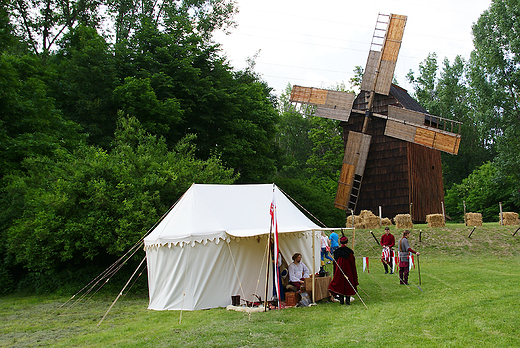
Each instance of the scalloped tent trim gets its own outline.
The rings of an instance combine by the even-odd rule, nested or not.
[[[232,240],[240,242],[240,240],[253,239],[257,239],[261,236],[265,236],[265,234],[253,236],[243,237],[238,237],[225,234],[225,236],[217,236],[208,238],[204,238],[196,239],[190,241],[186,241],[164,242],[155,244],[145,245],[143,250],[147,250],[153,248],[157,248],[165,246],[169,248],[180,246],[181,248],[190,245],[188,246],[194,247],[197,243],[200,244],[205,245],[211,242],[213,242],[218,245],[221,241],[228,243]],[[312,235],[312,231],[304,231],[302,232],[287,232],[284,234],[290,234],[299,235],[298,238],[303,238],[301,237],[310,238]]]

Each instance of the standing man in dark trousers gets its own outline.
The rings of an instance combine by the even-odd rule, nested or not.
[[[381,261],[384,264],[385,274],[389,274],[388,269],[390,265],[390,274],[393,274],[393,258],[394,260],[393,248],[395,244],[395,240],[394,236],[390,232],[389,226],[385,227],[385,232],[382,236],[379,244],[383,247]]]
[[[348,247],[347,248],[348,238],[343,235],[340,239],[341,246],[334,251],[334,272],[332,281],[329,285],[328,289],[331,294],[339,297],[340,304],[350,305],[350,296],[357,293],[358,280],[357,271],[355,263],[355,258],[353,250]]]
[[[409,257],[411,257],[410,253],[417,254],[415,255],[420,255],[420,253],[415,251],[411,249],[409,244],[408,239],[410,232],[409,230],[405,230],[402,237],[399,241],[399,247],[398,245],[399,253],[399,270],[400,284],[404,285],[408,285],[409,267]]]

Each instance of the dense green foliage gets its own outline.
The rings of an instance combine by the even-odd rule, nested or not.
[[[277,114],[270,88],[250,70],[233,71],[210,38],[212,31],[232,24],[233,2],[224,0],[167,2],[156,8],[152,2],[110,2],[105,10],[119,15],[120,21],[102,22],[102,2],[7,2],[0,13],[0,37],[3,53],[0,57],[0,179],[0,235],[7,244],[0,252],[0,293],[23,285],[26,290],[38,288],[36,279],[59,277],[65,269],[105,267],[140,239],[193,182],[204,183],[265,182],[275,173],[278,150],[274,140]],[[116,41],[110,41],[104,33],[108,28],[117,32]],[[48,290],[54,289],[52,280],[48,283]]]
[[[447,192],[446,207],[449,214],[459,219],[462,213],[463,202],[466,201],[468,212],[481,212],[485,221],[498,221],[499,201],[504,202],[506,211],[520,211],[520,162],[518,154],[520,149],[519,69],[520,55],[520,47],[518,34],[520,5],[517,1],[494,0],[489,9],[485,11],[473,26],[474,42],[475,48],[468,63],[458,56],[452,64],[445,58],[442,71],[438,70],[436,54],[430,54],[420,66],[418,78],[411,71],[408,77],[414,83],[415,95],[420,103],[433,114],[465,123],[461,129],[462,139],[459,154],[455,156],[443,154],[443,172],[445,188]]]

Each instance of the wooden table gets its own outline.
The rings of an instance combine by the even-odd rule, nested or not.
[[[318,301],[322,299],[330,296],[328,289],[328,287],[332,279],[331,277],[314,277],[315,281],[314,290],[315,290],[314,297],[315,295],[314,301]],[[309,295],[312,302],[312,278],[305,278],[305,288]]]

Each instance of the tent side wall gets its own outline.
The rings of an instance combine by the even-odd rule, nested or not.
[[[231,296],[240,295],[243,300],[256,301],[254,294],[264,298],[265,290],[267,255],[267,235],[262,236],[231,239],[227,242],[222,240],[204,243],[194,243],[196,245],[148,247],[146,251],[148,266],[149,288],[149,309],[160,310],[194,310],[221,307],[231,304]],[[280,245],[280,250],[287,263],[292,262],[291,256],[296,252],[300,252],[303,257],[303,261],[313,272],[312,261],[312,243],[311,232],[306,233],[284,233],[279,235]],[[314,271],[318,271],[320,263],[319,239],[315,243]],[[272,298],[272,277],[270,277],[268,291],[268,299]]]

